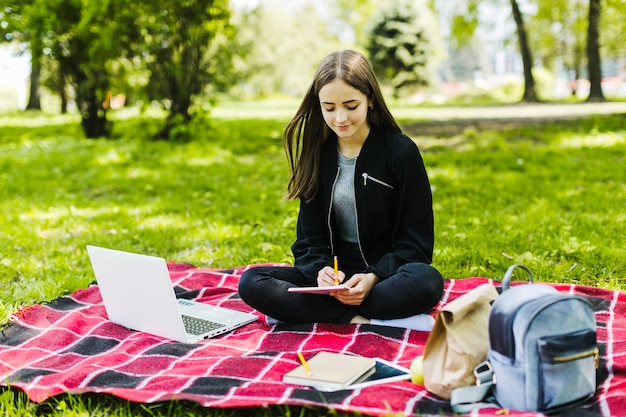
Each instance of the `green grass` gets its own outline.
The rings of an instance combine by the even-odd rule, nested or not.
[[[458,139],[454,148],[430,139],[431,148],[425,147],[425,158],[435,190],[434,197],[437,241],[435,263],[449,277],[463,277],[469,275],[499,277],[510,262],[522,262],[534,270],[539,280],[577,283],[622,289],[620,278],[626,278],[626,235],[624,231],[626,192],[626,118],[622,116],[592,118],[566,123],[504,131],[475,132],[470,130]]]
[[[11,115],[0,119],[0,322],[6,322],[11,313],[22,306],[49,300],[87,285],[94,280],[84,248],[88,243],[155,255],[200,266],[227,267],[266,261],[291,262],[290,246],[295,236],[297,202],[283,200],[288,171],[279,136],[292,107],[270,108],[263,117],[255,116],[252,106],[231,105],[215,111],[213,119],[196,122],[191,128],[195,138],[192,142],[154,142],[147,139],[160,128],[161,120],[144,116],[116,119],[111,140],[84,140],[75,116]],[[534,270],[537,280],[574,283],[624,290],[626,275],[626,116],[616,115],[499,131],[480,131],[468,127],[462,134],[443,137],[413,135],[421,147],[433,188],[436,234],[435,265],[448,278],[483,276],[499,279],[510,264],[519,261]],[[190,403],[170,403],[151,406],[136,405],[105,396],[67,396],[39,405],[29,403],[21,393],[8,390],[1,392],[0,413],[6,415],[217,415],[320,415],[320,409],[207,410]],[[408,131],[417,132],[409,120],[402,120]]]

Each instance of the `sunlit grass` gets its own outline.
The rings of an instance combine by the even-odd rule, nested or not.
[[[165,257],[170,260],[218,268],[261,262],[291,262],[290,246],[295,236],[297,202],[283,200],[288,172],[279,134],[293,109],[290,104],[267,106],[266,117],[246,118],[245,113],[256,111],[251,104],[228,104],[212,113],[212,119],[194,124],[195,140],[188,142],[154,142],[149,139],[163,121],[148,114],[117,115],[111,140],[84,140],[76,119],[70,116],[15,115],[0,119],[0,320],[5,323],[12,312],[23,306],[46,301],[88,285],[94,279],[84,247],[88,243]],[[448,278],[483,276],[499,279],[511,262],[523,262],[535,272],[537,279],[623,289],[626,282],[626,140],[625,116],[596,116],[582,120],[498,130],[483,131],[470,127],[455,136],[420,135],[409,119],[402,122],[421,147],[433,188],[436,235],[434,264]],[[105,400],[86,405],[86,397],[77,396],[53,406],[53,410],[86,409],[85,415],[132,415],[126,402],[114,401],[112,411],[95,411]],[[26,415],[36,415],[36,408],[20,395],[5,390],[0,401],[0,412],[23,406]],[[173,415],[200,408],[175,404]],[[167,406],[154,413],[169,414]]]
[[[625,242],[626,236],[621,225],[624,219],[623,208],[626,201],[626,180],[624,131],[625,121],[623,115],[528,129],[474,133],[472,138],[465,138],[459,151],[453,153],[443,146],[432,146],[426,156],[435,190],[434,195],[437,229],[436,263],[442,263],[444,272],[450,262],[455,265],[452,276],[463,276],[461,265],[465,263],[465,270],[472,275],[495,276],[513,261],[525,263],[535,271],[538,279],[548,281],[573,282],[604,287],[621,288],[623,284],[613,278],[626,276]]]

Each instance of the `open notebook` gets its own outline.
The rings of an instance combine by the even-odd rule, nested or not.
[[[185,343],[192,343],[227,332],[256,320],[256,315],[188,300],[176,298],[165,259],[157,257],[87,245],[87,249],[108,316],[111,321],[131,329],[153,334]]]

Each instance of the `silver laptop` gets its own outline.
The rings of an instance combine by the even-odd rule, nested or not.
[[[185,343],[193,343],[225,333],[256,320],[256,315],[188,300],[176,298],[165,259],[157,257],[120,251],[88,245],[87,249],[108,317],[113,322],[134,330],[146,332]]]

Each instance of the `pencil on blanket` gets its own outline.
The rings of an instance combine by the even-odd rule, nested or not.
[[[302,365],[309,376],[313,375],[310,369],[306,360],[300,351],[298,351],[297,354]]]

